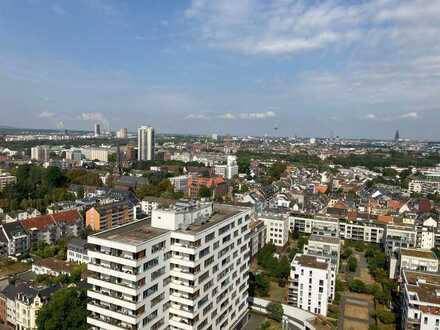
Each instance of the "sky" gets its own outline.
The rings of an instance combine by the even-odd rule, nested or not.
[[[336,136],[393,139],[395,130],[399,129],[401,137],[440,140],[440,0],[184,0],[174,1],[152,0],[0,0],[0,125],[32,128],[92,129],[96,121],[115,130],[124,126],[133,131],[141,125],[151,125],[160,133],[172,133],[304,136]]]

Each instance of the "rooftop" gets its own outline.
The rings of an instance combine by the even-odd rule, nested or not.
[[[134,245],[140,245],[150,240],[167,232],[167,230],[152,227],[144,220],[139,220],[123,225],[92,235],[94,237],[107,240],[115,241],[119,241],[127,244]]]
[[[326,236],[313,234],[309,237],[309,242],[312,241],[316,241],[330,244],[339,245],[340,243],[340,239],[335,237]]]
[[[324,270],[328,268],[328,263],[324,261],[322,261],[323,259],[318,257],[307,255],[298,255],[294,258],[293,262],[295,262],[295,261],[302,266],[312,268],[320,269],[324,269]]]
[[[413,257],[429,259],[435,260],[437,259],[433,252],[429,250],[415,249],[406,249],[402,248],[401,250],[400,248],[401,255]]]

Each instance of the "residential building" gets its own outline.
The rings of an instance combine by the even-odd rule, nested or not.
[[[386,225],[385,240],[384,244],[385,248],[385,252],[390,255],[398,249],[401,248],[417,248],[417,233],[413,226],[397,225]]]
[[[390,278],[401,279],[402,273],[404,270],[426,272],[437,272],[439,268],[439,262],[437,258],[434,253],[430,250],[414,249],[409,249],[401,248],[396,251],[397,258],[393,255],[390,259]]]
[[[186,193],[188,190],[188,184],[189,176],[187,175],[179,175],[181,176],[171,177],[169,179],[173,187],[175,192],[181,192]]]
[[[419,175],[421,176],[416,176],[411,179],[409,183],[408,189],[410,193],[427,194],[434,194],[440,192],[440,176],[436,175]]]
[[[108,158],[110,153],[110,149],[106,148],[86,147],[88,148],[83,148],[81,149],[81,153],[83,154],[86,159],[94,161],[97,160],[103,162],[108,162]]]
[[[16,177],[8,173],[0,173],[0,191],[2,191],[8,186],[17,184],[16,183]]]
[[[18,257],[26,254],[30,248],[30,238],[28,234],[22,226],[20,222],[13,222],[9,223],[5,223],[0,225],[0,256],[4,257],[9,256],[14,257]]]
[[[65,158],[66,160],[77,161],[81,161],[82,158],[82,154],[81,150],[70,149],[65,152]]]
[[[78,236],[80,231],[83,227],[83,218],[78,210],[74,209],[60,212],[42,215],[20,221],[21,224],[28,234],[29,234],[31,242],[44,242],[48,244],[53,244],[63,237],[74,237]]]
[[[402,329],[411,330],[436,330],[440,329],[440,275],[433,273],[427,273],[404,270],[402,273],[402,287],[401,289],[403,297],[402,312]]]
[[[88,263],[89,261],[88,252],[87,241],[82,239],[77,238],[73,238],[69,241],[67,249],[67,262],[82,263]]]
[[[87,323],[94,329],[237,329],[247,312],[248,305],[249,239],[250,209],[216,204],[185,201],[177,203],[170,208],[153,210],[151,225],[142,220],[116,227],[88,237],[90,262],[88,268],[89,298]]]
[[[298,231],[296,232],[302,233],[322,235],[335,237],[339,237],[339,223],[338,219],[321,217],[308,217],[293,215],[289,216],[289,227],[291,232]]]
[[[250,225],[251,230],[250,241],[250,247],[251,257],[254,257],[266,244],[266,238],[267,232],[266,227],[264,223],[264,221],[258,220],[254,221],[252,221]]]
[[[340,245],[340,239],[335,237],[319,235],[312,234],[309,238],[307,243],[304,247],[304,254],[319,257],[323,257],[330,260],[332,265],[332,270],[337,274],[339,270],[339,264],[341,248]]]
[[[143,213],[148,216],[151,216],[153,210],[155,210],[161,207],[166,207],[173,203],[173,200],[157,197],[151,196],[147,196],[141,201],[140,206]]]
[[[62,275],[70,275],[73,268],[74,264],[59,259],[54,257],[48,258],[42,258],[34,257],[34,261],[32,265],[32,272],[38,275],[48,275],[56,277]]]
[[[224,182],[224,178],[220,176],[210,177],[202,177],[198,176],[196,177],[190,176],[188,180],[188,197],[193,198],[197,198],[199,197],[199,193],[202,186],[212,189]]]
[[[118,201],[117,202],[113,202],[96,206],[89,209],[86,213],[86,227],[90,226],[91,229],[95,231],[105,230],[116,226],[121,225],[134,219],[133,208],[128,201]]]
[[[41,162],[48,162],[50,158],[50,151],[49,146],[45,145],[41,145],[43,146],[36,146],[31,148],[31,159],[34,160]]]
[[[128,129],[126,128],[122,128],[117,131],[116,136],[119,139],[127,139],[128,135]]]
[[[143,161],[154,160],[155,140],[155,132],[153,127],[147,126],[143,126],[138,129],[138,160]]]
[[[58,285],[53,285],[53,286],[42,288],[36,288],[28,286],[24,286],[18,290],[15,301],[15,321],[16,329],[21,330],[37,330],[37,326],[36,321],[38,313],[42,306],[47,303],[54,292],[61,287]]]
[[[230,180],[236,175],[238,175],[238,165],[236,160],[236,156],[228,155],[227,158],[227,163],[225,164],[214,165],[214,174],[216,175],[221,176],[229,180]]]
[[[330,259],[308,255],[297,254],[291,262],[291,268],[289,288],[288,299],[288,304],[295,306],[313,313],[327,316],[328,305],[334,298],[336,274],[332,269]]]
[[[263,221],[266,228],[266,242],[274,244],[277,247],[283,247],[287,244],[289,236],[289,223],[288,218],[283,215],[266,214],[258,217],[257,219]]]

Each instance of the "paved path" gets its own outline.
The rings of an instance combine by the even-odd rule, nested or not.
[[[374,310],[373,300],[371,295],[366,295],[350,293],[346,293],[341,299],[340,310],[340,315],[338,325],[338,330],[368,330],[370,325],[374,325],[374,321],[371,317]]]

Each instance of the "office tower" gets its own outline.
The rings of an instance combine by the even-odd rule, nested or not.
[[[153,160],[154,158],[155,137],[155,133],[153,128],[149,126],[143,126],[138,129],[138,160],[143,161]]]
[[[122,128],[117,131],[116,136],[119,139],[126,139],[128,136],[128,132],[127,128]]]
[[[250,261],[249,236],[250,209],[246,208],[189,201],[180,201],[169,208],[152,210],[151,226],[144,219],[88,236],[90,262],[88,266],[89,301],[87,307],[89,314],[86,321],[93,329],[210,329],[214,330],[239,328],[248,310],[248,276]]]
[[[31,148],[31,159],[34,160],[42,162],[48,162],[50,158],[50,153],[49,146],[43,145],[42,146],[38,146],[34,147]]]
[[[100,136],[101,134],[101,128],[99,123],[95,123],[94,130],[94,135],[96,136]]]
[[[396,142],[398,142],[400,138],[399,130],[396,130],[394,138],[395,143]]]
[[[215,141],[219,140],[218,139],[218,134],[214,133],[212,135],[212,139]]]

